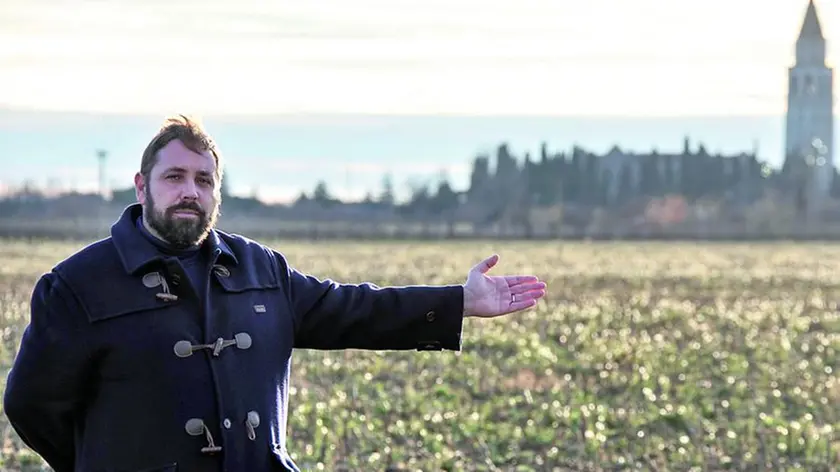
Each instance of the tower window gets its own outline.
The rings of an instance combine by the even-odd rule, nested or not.
[[[805,90],[806,94],[810,95],[814,95],[816,92],[817,88],[815,79],[812,76],[808,75],[809,76],[805,76]]]

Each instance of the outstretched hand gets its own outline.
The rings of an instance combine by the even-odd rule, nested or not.
[[[471,268],[464,286],[464,316],[489,317],[495,317],[523,310],[535,306],[538,300],[545,295],[546,284],[533,275],[497,276],[488,276],[487,272],[496,265],[499,259],[499,255],[493,255]]]

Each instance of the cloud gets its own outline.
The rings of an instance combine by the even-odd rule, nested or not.
[[[779,111],[783,100],[772,106],[730,96],[720,100],[719,87],[707,87],[710,79],[736,94],[752,93],[748,88],[770,87],[761,94],[782,96],[784,71],[790,61],[793,41],[805,7],[796,3],[710,0],[701,4],[660,0],[567,2],[552,0],[523,0],[519,2],[384,0],[313,0],[305,2],[261,2],[254,0],[183,0],[167,4],[161,0],[69,3],[40,0],[5,0],[0,25],[0,102],[11,106],[102,111],[156,112],[164,108],[183,108],[205,113],[249,112],[508,113],[622,114],[705,113],[725,102],[725,112],[749,110]],[[830,41],[838,36],[831,19],[839,16],[836,4],[822,1],[819,12]],[[172,77],[193,77],[202,74],[188,89],[172,86]],[[836,64],[839,49],[831,49]]]
[[[752,61],[763,50],[786,55],[790,40],[777,33],[780,21],[794,25],[776,9],[767,9],[764,19],[768,27],[743,32],[739,27],[748,6],[744,5],[724,17],[714,14],[715,24],[734,26],[727,34],[740,36],[741,41],[718,40],[685,28],[686,22],[698,23],[714,9],[655,0],[637,0],[626,11],[614,1],[605,0],[574,4],[545,0],[535,0],[513,4],[463,0],[458,3],[360,0],[356,2],[329,0],[306,2],[237,2],[217,0],[165,4],[161,2],[81,3],[70,12],[64,4],[45,2],[30,4],[20,0],[6,0],[7,13],[0,22],[0,31],[5,31],[19,56],[88,57],[97,60],[139,60],[203,62],[212,57],[226,60],[239,57],[297,63],[337,60],[339,65],[366,64],[376,60],[499,59],[512,63],[519,60],[590,61],[675,59],[678,55],[717,57],[747,57]],[[73,21],[66,21],[68,14],[73,14]],[[650,22],[655,9],[656,23]],[[604,15],[608,8],[616,14]]]

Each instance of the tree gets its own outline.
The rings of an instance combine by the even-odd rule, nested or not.
[[[442,173],[438,186],[436,194],[429,201],[431,211],[437,215],[441,215],[454,209],[459,205],[458,195],[452,188],[446,175]]]
[[[427,214],[432,197],[428,182],[416,179],[409,179],[407,185],[410,191],[408,202],[403,206],[402,211],[405,214],[414,215],[418,216]]]
[[[229,177],[228,173],[225,173],[222,179],[220,191],[222,197],[224,198],[230,196],[230,192]]]
[[[634,167],[633,163],[624,163],[620,168],[616,177],[617,181],[616,184],[615,201],[610,203],[617,203],[620,205],[625,203],[637,196],[637,189],[635,185]]]
[[[647,157],[643,160],[641,167],[640,186],[640,195],[649,197],[661,195],[661,182],[658,164],[659,154],[655,154]]]
[[[387,173],[383,178],[382,182],[383,188],[378,200],[379,203],[391,206],[395,204],[395,199],[393,185],[391,176]]]
[[[562,180],[563,200],[568,202],[581,203],[582,200],[581,195],[583,172],[581,171],[582,167],[582,157],[580,152],[576,149],[573,153],[571,160],[565,164],[562,176]]]
[[[323,180],[319,180],[313,192],[312,200],[319,204],[324,205],[328,204],[333,203],[333,199],[330,195],[326,184]]]

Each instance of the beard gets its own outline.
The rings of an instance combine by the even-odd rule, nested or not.
[[[148,207],[144,214],[144,218],[152,229],[156,231],[160,237],[177,249],[185,249],[199,245],[204,241],[215,226],[219,215],[219,205],[215,203],[209,213],[203,210],[197,202],[183,202],[164,209],[158,209],[150,192],[147,198],[148,202]],[[198,218],[177,218],[174,213],[180,210],[190,210],[196,212]]]

